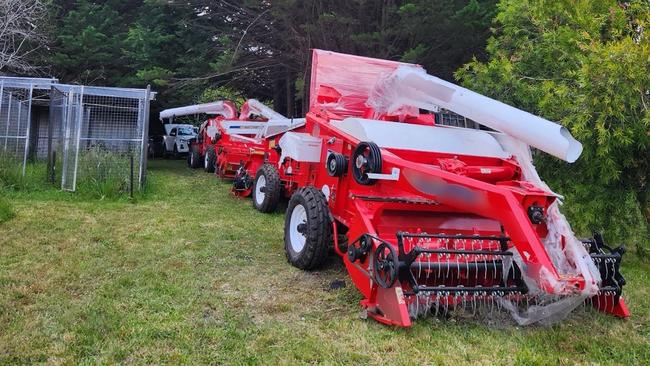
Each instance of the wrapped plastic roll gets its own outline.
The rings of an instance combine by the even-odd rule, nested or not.
[[[434,111],[443,108],[449,110],[495,130],[505,133],[549,154],[571,163],[576,161],[582,152],[582,144],[574,139],[568,130],[560,125],[459,86],[428,74],[422,69],[401,66],[392,73],[377,82],[367,102],[377,113],[390,114],[397,114],[408,106]]]

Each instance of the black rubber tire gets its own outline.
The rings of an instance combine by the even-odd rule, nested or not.
[[[188,154],[188,166],[193,169],[197,169],[197,168],[201,167],[202,158],[199,151],[199,147],[197,145],[193,145],[191,148],[190,152]]]
[[[281,197],[281,182],[278,170],[272,164],[263,164],[258,170],[256,174],[252,193],[253,205],[259,212],[268,213],[276,211]],[[266,181],[264,200],[262,200],[261,204],[258,203],[256,186],[259,179],[263,175]]]
[[[216,162],[216,153],[214,149],[214,146],[208,146],[206,150],[206,154],[204,158],[204,162],[203,166],[204,170],[205,171],[209,173],[214,173],[215,172]],[[205,160],[205,159],[207,159],[207,164]]]
[[[326,260],[332,241],[332,228],[328,206],[325,198],[323,194],[313,186],[309,186],[300,189],[293,194],[289,202],[285,217],[285,226],[284,233],[285,253],[288,260],[293,266],[305,270],[311,270],[319,268]],[[298,205],[302,205],[306,212],[306,221],[305,231],[306,241],[304,246],[300,252],[296,252],[293,248],[291,244],[290,232],[291,228],[291,217],[294,210]]]
[[[179,156],[179,155],[176,144],[175,143],[173,147],[172,158],[175,160],[177,160]]]

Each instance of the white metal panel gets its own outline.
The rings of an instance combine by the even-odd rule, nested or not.
[[[282,153],[279,162],[280,165],[287,157],[297,161],[306,162],[319,162],[320,160],[322,140],[305,133],[287,132],[280,138],[279,143]]]
[[[501,146],[495,138],[486,132],[477,130],[442,126],[429,126],[355,118],[348,118],[339,122],[335,121],[331,122],[335,127],[361,141],[373,142],[383,148],[403,149],[416,151],[450,153],[462,155],[481,156],[501,158],[506,158],[510,156]]]

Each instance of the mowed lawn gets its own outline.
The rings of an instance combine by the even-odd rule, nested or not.
[[[250,200],[237,199],[230,194],[230,185],[198,170],[191,171],[180,161],[152,161],[150,169],[151,190],[134,202],[83,199],[65,192],[47,191],[5,193],[17,216],[0,225],[0,364],[306,364],[471,364],[650,364],[650,265],[629,254],[623,269],[627,279],[626,298],[634,316],[626,321],[578,309],[567,321],[553,327],[519,327],[508,321],[496,324],[480,319],[421,319],[410,329],[393,328],[359,318],[359,298],[340,261],[333,257],[322,271],[303,272],[288,265],[283,250],[283,213],[268,215],[253,210]],[[346,288],[330,290],[331,282],[345,279]]]

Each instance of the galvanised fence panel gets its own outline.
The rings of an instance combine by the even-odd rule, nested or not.
[[[60,84],[53,79],[0,77],[0,151],[6,164],[12,164],[22,169],[23,176],[27,163],[46,164],[46,179],[52,182],[60,181],[61,189],[75,191],[79,186],[86,186],[90,189],[103,189],[109,186],[120,192],[132,192],[141,188],[146,179],[149,104],[155,94],[148,89],[133,89],[83,86]]]

